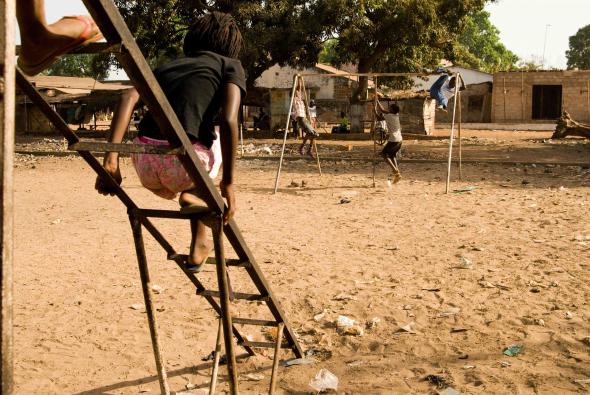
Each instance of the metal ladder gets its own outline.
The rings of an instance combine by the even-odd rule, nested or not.
[[[96,44],[84,52],[113,52],[152,114],[161,131],[165,134],[172,147],[142,146],[81,141],[77,135],[53,109],[17,67],[16,80],[19,87],[45,115],[67,140],[70,150],[76,151],[100,177],[112,186],[116,195],[127,208],[134,239],[151,338],[162,394],[170,394],[164,360],[160,348],[149,273],[142,232],[144,228],[167,253],[168,259],[176,263],[196,288],[196,294],[204,297],[220,317],[210,393],[214,393],[220,354],[221,336],[223,332],[228,369],[230,393],[238,394],[238,379],[234,346],[234,336],[238,344],[251,356],[256,348],[274,348],[273,368],[269,393],[274,392],[280,349],[290,349],[297,358],[303,358],[303,352],[285,315],[263,275],[234,220],[224,227],[222,216],[225,209],[225,203],[194,152],[188,138],[118,10],[111,0],[83,0],[89,12],[107,40],[107,44]],[[204,185],[203,196],[207,209],[194,213],[139,208],[128,195],[105,170],[91,152],[111,152],[177,155],[195,184]],[[149,218],[185,219],[200,219],[212,229],[215,253],[215,259],[208,259],[206,263],[216,265],[217,278],[219,290],[206,289],[200,280],[186,266],[186,255],[179,254],[154,225]],[[236,299],[257,302],[264,302],[275,319],[271,320],[232,317],[231,302]],[[245,339],[235,325],[245,325],[277,327],[276,342],[256,342]],[[239,267],[247,272],[258,292],[254,294],[233,292],[229,282],[228,267]],[[239,259],[225,259],[224,235],[237,255]]]

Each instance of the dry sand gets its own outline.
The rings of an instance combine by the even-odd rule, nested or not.
[[[568,393],[588,391],[588,386],[574,380],[590,380],[590,223],[588,219],[590,172],[582,167],[465,165],[463,181],[454,181],[453,188],[478,185],[474,192],[444,195],[445,164],[402,164],[403,181],[389,189],[384,166],[379,168],[377,189],[371,188],[370,164],[357,162],[325,162],[323,178],[318,177],[311,161],[286,162],[280,194],[272,195],[276,162],[251,160],[238,163],[238,223],[305,348],[318,350],[315,365],[280,368],[279,392],[294,394],[310,393],[309,380],[323,367],[339,376],[339,394],[436,393],[437,387],[423,379],[436,374],[462,393]],[[122,204],[93,192],[94,174],[78,157],[19,160],[16,171],[15,248],[15,377],[17,394],[132,394],[159,391],[145,313],[130,307],[143,302],[130,228]],[[181,392],[189,382],[205,389],[208,385],[209,365],[200,360],[214,348],[216,321],[205,300],[194,295],[194,288],[148,236],[147,247],[154,282],[164,289],[156,298],[161,337],[172,389]],[[268,352],[239,365],[242,392],[256,394],[268,391],[272,353]],[[176,209],[175,203],[162,201],[142,189],[127,159],[123,161],[124,186],[143,206]],[[363,326],[377,316],[381,321],[361,336],[338,335],[334,322],[340,314],[352,318]],[[179,249],[188,249],[188,224],[163,220],[162,227]],[[260,306],[237,303],[241,316],[268,317]],[[568,159],[588,162],[588,145],[571,147]],[[235,290],[252,291],[239,269],[232,269]],[[514,344],[523,345],[522,353],[513,357],[503,355],[504,348]],[[415,333],[399,333],[399,327],[414,322]],[[247,381],[247,373],[263,374],[263,381]],[[213,271],[208,267],[202,279],[212,285]],[[474,263],[471,269],[460,269],[464,257]],[[305,180],[307,187],[285,187]],[[325,310],[325,317],[316,321],[312,318]],[[263,338],[247,327],[244,332]],[[223,376],[220,390],[228,389]],[[339,204],[345,196],[351,203]]]

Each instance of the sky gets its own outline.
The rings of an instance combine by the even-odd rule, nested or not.
[[[590,0],[499,0],[494,4],[489,4],[486,8],[491,14],[491,21],[500,31],[500,37],[505,46],[524,60],[542,60],[545,42],[545,67],[566,68],[566,61],[565,52],[569,47],[569,37],[573,35],[582,27],[590,24]],[[87,13],[84,6],[80,0],[46,0],[47,21],[54,21],[65,15],[78,15]]]

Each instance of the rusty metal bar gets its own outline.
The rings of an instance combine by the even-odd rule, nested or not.
[[[142,226],[140,220],[131,213],[129,217],[132,229],[137,257],[143,292],[145,305],[152,343],[156,364],[160,384],[161,394],[170,395],[170,389],[167,380],[167,376],[165,368],[165,363],[163,359],[160,347],[154,306],[153,304],[152,295],[149,272],[142,233]]]
[[[274,354],[273,363],[269,393],[269,395],[274,395],[276,386],[277,374],[278,376],[279,359],[284,328],[284,323],[279,323],[277,329],[277,333],[276,344]]]
[[[251,319],[238,317],[233,317],[233,320],[232,318],[234,324],[249,325],[260,326],[277,327],[279,323],[275,321],[267,320]]]
[[[212,371],[212,373],[209,390],[209,395],[213,395],[215,392],[217,382],[217,378],[220,360],[221,354],[221,345],[223,329],[223,325],[221,317],[219,317],[218,322],[218,329],[215,348],[214,355],[214,361]]]
[[[109,53],[116,53],[121,52],[121,45],[103,42],[98,42],[89,44],[83,47],[77,48],[68,53],[68,55],[88,54]],[[15,48],[16,51],[16,55],[20,55],[21,50],[21,46],[17,45]]]
[[[275,348],[276,344],[272,342],[267,342],[249,341],[245,341],[243,342],[238,344],[242,346],[246,346],[254,348]],[[289,349],[293,346],[288,343],[281,343],[281,348],[285,349]]]
[[[231,331],[233,326],[231,312],[230,296],[227,273],[227,267],[225,263],[225,256],[223,239],[224,235],[223,230],[223,217],[219,216],[217,224],[212,228],[215,253],[218,285],[220,292],[221,318],[222,318],[225,347],[230,388],[231,395],[239,395],[238,384],[238,380],[234,347]]]
[[[0,50],[2,58],[1,62],[0,89],[0,142],[2,146],[0,150],[0,198],[1,202],[0,217],[1,224],[0,231],[0,281],[1,285],[0,310],[0,323],[1,341],[0,352],[1,374],[1,384],[0,389],[2,394],[10,395],[14,392],[13,371],[14,367],[13,332],[13,256],[14,176],[13,178],[15,115],[15,57],[14,53],[15,11],[15,0],[4,0],[0,5]]]
[[[160,155],[183,155],[185,152],[184,148],[180,148],[163,145],[152,145],[130,144],[122,144],[103,142],[82,141],[69,145],[69,150],[74,151],[106,152],[131,153],[155,154]]]

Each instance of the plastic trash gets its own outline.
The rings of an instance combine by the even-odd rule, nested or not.
[[[464,269],[472,269],[474,265],[473,266],[473,262],[469,259],[463,256],[461,257],[461,261],[459,265],[459,268]]]
[[[322,368],[310,382],[309,385],[310,387],[319,392],[325,391],[326,390],[331,389],[336,391],[338,387],[338,377],[326,369]]]
[[[503,353],[504,355],[512,357],[517,355],[521,353],[523,348],[523,346],[519,345],[512,345],[508,347],[503,351]]]
[[[441,391],[439,391],[439,395],[460,395],[460,392],[452,387],[448,387]]]
[[[281,365],[285,367],[301,365],[310,365],[315,363],[315,361],[310,359],[304,358],[293,358],[295,359],[291,359],[281,362]]]
[[[470,185],[465,187],[453,190],[453,192],[457,194],[460,193],[467,193],[472,192],[478,189],[479,189],[479,187],[474,185]]]

